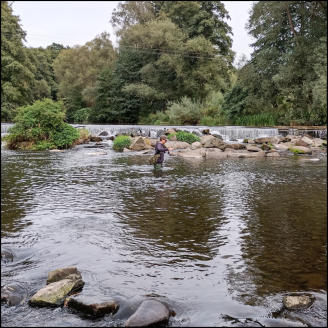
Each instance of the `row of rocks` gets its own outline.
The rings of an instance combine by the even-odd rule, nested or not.
[[[97,302],[91,297],[79,294],[83,288],[85,283],[82,279],[81,273],[74,267],[68,267],[59,269],[49,272],[47,280],[47,285],[35,293],[28,301],[29,305],[35,307],[54,307],[65,306],[93,318],[101,317],[107,314],[115,314],[118,310],[120,306],[115,300],[108,300],[101,302]],[[175,315],[173,311],[169,310],[168,306],[162,302],[154,299],[144,299],[134,313],[126,320],[125,327],[144,327],[159,324],[163,324],[167,323],[171,315]],[[4,285],[1,289],[1,301],[5,302],[9,305],[17,305],[9,302],[14,298],[15,289]]]
[[[38,291],[29,299],[29,306],[50,307],[66,306],[74,310],[82,313],[92,318],[98,318],[108,314],[115,314],[121,306],[114,300],[106,300],[98,303],[94,298],[79,294],[84,285],[81,274],[76,267],[68,267],[49,272],[47,281],[47,285]],[[161,324],[167,324],[170,317],[176,314],[164,303],[154,299],[144,299],[125,322],[125,327],[144,327]],[[300,310],[305,309],[311,306],[315,300],[314,296],[310,294],[291,294],[283,297],[283,306],[278,312],[282,312],[286,310]],[[7,301],[18,297],[18,290],[4,285],[1,289],[1,303],[5,302],[9,305],[17,305],[17,302],[10,303]]]
[[[313,138],[306,136],[287,136],[285,137],[279,136],[258,138],[254,139],[246,139],[241,143],[227,143],[223,141],[221,136],[208,134],[201,137],[200,142],[195,142],[190,145],[186,142],[178,141],[167,141],[166,146],[174,149],[173,155],[189,158],[216,158],[218,159],[230,157],[242,158],[249,157],[279,157],[281,153],[287,152],[297,154],[306,154],[310,155],[314,153],[325,153],[327,144],[325,140],[318,138]],[[153,150],[157,140],[145,137],[134,137],[129,149],[124,149],[125,152],[147,150]]]

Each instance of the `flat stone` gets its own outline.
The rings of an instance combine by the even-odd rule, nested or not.
[[[246,145],[246,147],[247,151],[252,152],[258,152],[262,150],[259,148],[260,147],[250,145]]]
[[[247,151],[240,150],[236,151],[236,150],[232,152],[228,152],[228,157],[237,158],[244,158],[259,157],[263,157],[265,156],[265,152],[260,150],[261,151],[256,152],[252,152],[245,150]]]
[[[191,148],[192,150],[197,149],[202,147],[202,144],[199,142],[195,142],[191,144]]]
[[[72,267],[69,267],[57,269],[52,271],[48,273],[47,284],[51,283],[64,279],[73,274],[78,275],[74,278],[81,279],[82,279],[82,277],[80,273],[77,269],[77,267]],[[73,278],[73,277],[74,276],[70,277]]]
[[[156,300],[144,300],[133,315],[126,321],[125,326],[128,327],[146,327],[152,325],[168,322],[170,315],[170,311],[166,305]]]
[[[277,152],[270,152],[266,154],[266,157],[280,157],[280,154]]]
[[[177,156],[187,158],[202,158],[206,156],[206,154],[204,149],[199,148],[197,149],[191,150],[187,150],[181,151],[177,153]]]
[[[238,143],[234,143],[232,144],[227,144],[225,145],[225,149],[230,148],[237,150],[244,149],[246,149],[246,146],[243,144]]]
[[[283,303],[286,308],[291,310],[296,309],[302,309],[309,307],[314,301],[314,296],[310,295],[289,295],[283,297]]]
[[[205,154],[207,159],[223,159],[228,157],[228,153],[227,151],[223,151],[217,148],[207,148]],[[231,150],[233,150],[232,148]]]
[[[70,297],[66,298],[65,303],[68,307],[92,316],[95,317],[100,317],[105,315],[106,314],[114,313],[118,311],[119,306],[116,302],[112,300],[103,302],[95,302],[94,300],[84,296],[80,295]]]
[[[64,302],[65,298],[69,295],[82,289],[84,285],[84,283],[81,279],[77,280],[71,279],[64,279],[49,284],[45,287],[41,289],[35,294],[32,297],[29,301],[30,306],[50,306],[48,307],[61,306]]]
[[[312,154],[312,150],[310,148],[301,146],[292,146],[288,148],[290,149],[289,150],[293,152],[294,152],[294,150],[298,151],[298,153],[303,154]]]

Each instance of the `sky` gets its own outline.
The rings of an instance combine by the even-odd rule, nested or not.
[[[30,47],[46,47],[54,42],[62,44],[66,46],[82,45],[93,39],[98,35],[105,31],[109,33],[114,46],[117,46],[115,33],[110,23],[110,19],[113,9],[117,7],[119,1],[14,1],[12,8],[14,15],[20,16],[20,23],[24,31],[27,32],[25,46]],[[243,53],[249,59],[252,51],[250,45],[253,41],[246,31],[245,27],[253,1],[222,1],[228,11],[231,18],[227,23],[232,27],[233,35],[233,43],[232,50],[236,52],[235,64]]]

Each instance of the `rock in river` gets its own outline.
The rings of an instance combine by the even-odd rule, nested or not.
[[[170,311],[166,305],[156,300],[144,300],[133,315],[126,321],[125,326],[128,327],[146,327],[151,325],[155,325],[168,322],[170,315]]]
[[[314,297],[311,295],[287,295],[289,296],[284,296],[283,301],[284,307],[290,310],[299,309],[303,309],[309,307],[314,301]]]
[[[110,313],[114,313],[118,310],[119,306],[116,302],[112,300],[103,302],[98,302],[95,300],[93,298],[81,295],[75,295],[71,297],[65,299],[65,304],[69,307],[95,317],[100,317]]]
[[[77,274],[76,278],[81,279],[82,279],[81,273],[78,271],[76,267],[66,267],[68,268],[63,268],[54,270],[48,273],[47,284],[51,283],[64,279],[73,274]]]
[[[81,276],[80,272],[74,267],[65,268],[56,270],[49,273],[47,282],[47,286],[41,289],[35,294],[32,297],[29,301],[30,306],[61,306],[64,302],[65,298],[75,292],[82,290],[84,283]]]

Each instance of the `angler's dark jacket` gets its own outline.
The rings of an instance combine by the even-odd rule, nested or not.
[[[160,154],[160,156],[157,162],[159,164],[163,163],[164,159],[164,154],[167,150],[168,152],[168,148],[159,141],[157,141],[155,147],[155,154]]]

